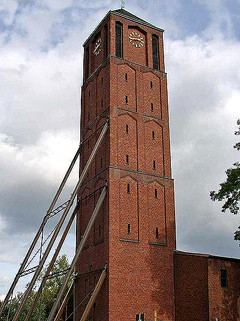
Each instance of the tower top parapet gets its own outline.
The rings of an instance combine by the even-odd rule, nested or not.
[[[111,14],[113,14],[120,17],[131,21],[142,25],[156,30],[162,32],[164,32],[164,30],[158,27],[153,25],[146,21],[133,14],[126,10],[122,8],[121,9],[113,10],[108,11],[108,12],[105,16],[96,27],[86,40],[83,45],[84,46],[94,34],[99,27],[107,17]]]

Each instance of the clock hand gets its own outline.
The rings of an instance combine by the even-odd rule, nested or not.
[[[100,42],[95,48],[93,52],[95,53],[100,46]]]
[[[138,38],[134,38],[129,36],[129,39],[132,40],[137,41],[141,41],[142,43],[143,40]]]

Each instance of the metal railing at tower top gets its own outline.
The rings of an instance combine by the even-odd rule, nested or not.
[[[0,316],[0,320],[6,321],[2,319],[4,311],[8,303],[21,276],[31,273],[35,273],[34,274],[31,280],[28,284],[19,306],[12,320],[13,321],[18,321],[20,318],[27,301],[36,282],[51,251],[54,244],[73,204],[77,196],[78,191],[82,184],[84,179],[101,143],[107,132],[109,125],[109,119],[103,126],[96,143],[86,164],[80,175],[78,182],[73,191],[69,200],[60,206],[54,209],[58,199],[80,154],[82,143],[79,147],[63,179],[41,224],[18,271],[1,307]],[[41,237],[44,228],[49,218],[64,210],[57,224],[46,241],[49,241],[43,254],[42,255],[38,265],[32,268],[27,269],[30,263],[29,260],[37,243]],[[29,309],[28,314],[24,320],[29,320],[36,304],[40,296],[40,291],[43,287],[51,271],[64,242],[77,212],[77,205],[65,228],[45,274],[43,278],[41,286],[40,286],[35,299]],[[97,215],[100,207],[106,194],[106,185],[103,189],[100,197],[93,214]],[[71,274],[77,259],[75,254],[74,261],[71,266]],[[93,224],[94,220],[88,223]],[[67,277],[69,277],[69,273],[67,273]],[[81,240],[80,244],[82,244]]]

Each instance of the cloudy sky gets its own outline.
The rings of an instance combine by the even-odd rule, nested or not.
[[[108,11],[119,8],[121,0],[0,0],[0,223],[0,298],[4,296],[37,229],[55,191],[70,161],[78,146],[79,137],[80,89],[82,82],[82,44],[89,34]],[[213,203],[209,198],[209,191],[218,189],[218,184],[224,180],[226,169],[239,158],[239,152],[235,151],[232,147],[237,140],[233,133],[236,128],[236,122],[240,115],[240,0],[126,0],[126,9],[140,17],[165,30],[165,56],[168,78],[173,175],[175,182],[176,216],[177,224],[177,248],[186,251],[209,253],[222,256],[240,257],[240,249],[237,242],[233,241],[233,234],[239,224],[240,217],[227,213],[221,213],[221,204]],[[65,249],[69,254],[73,253],[74,235]],[[73,186],[77,173],[69,183],[68,189]]]

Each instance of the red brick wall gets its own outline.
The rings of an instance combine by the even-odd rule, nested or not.
[[[240,320],[240,261],[236,261],[232,260],[217,258],[209,258],[208,264],[208,268],[209,308],[209,321],[215,321],[217,316],[219,321],[235,321]],[[221,269],[227,269],[227,286],[222,288],[221,284]]]
[[[175,293],[176,315],[176,321],[205,321],[209,320],[208,315],[208,258],[203,256],[197,256],[189,254],[175,253],[174,256],[175,284]]]

